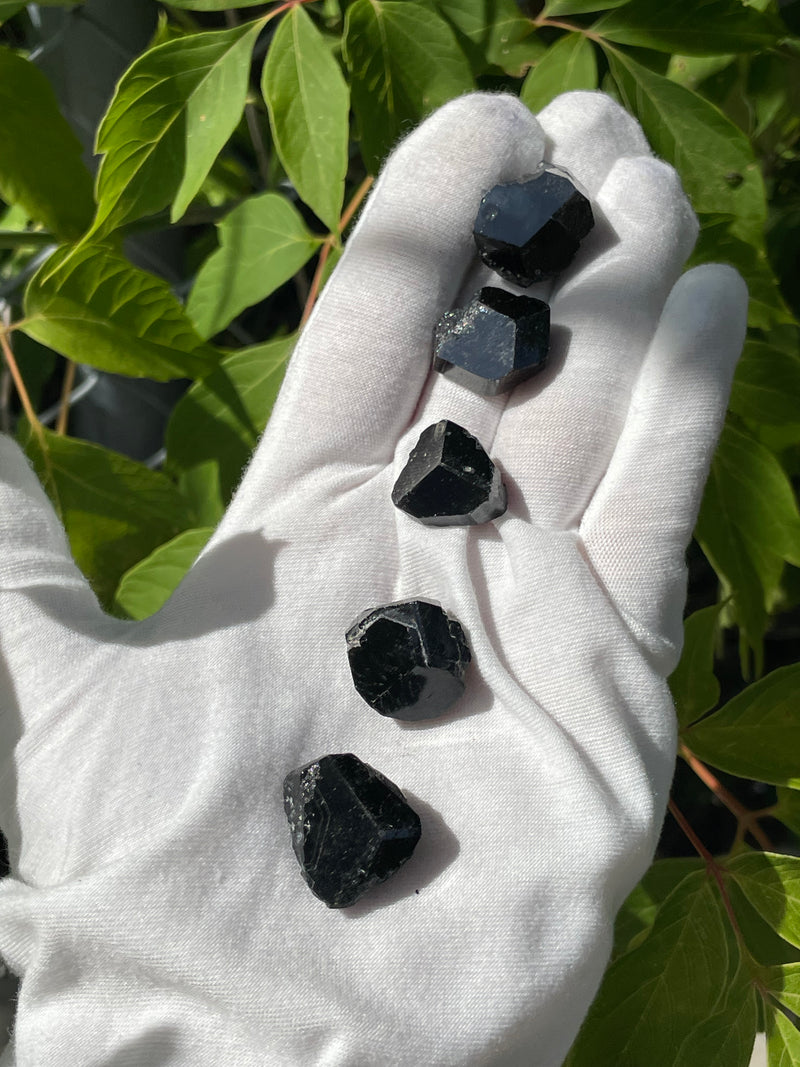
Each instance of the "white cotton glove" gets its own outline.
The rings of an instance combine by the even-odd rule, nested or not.
[[[535,120],[515,97],[475,93],[442,107],[395,150],[296,348],[273,418],[226,516],[182,586],[161,612],[140,624],[105,617],[69,556],[64,534],[19,449],[4,439],[0,456],[0,632],[4,737],[0,821],[9,839],[13,875],[0,885],[0,955],[22,979],[14,1039],[2,1063],[25,1067],[449,1067],[492,1064],[558,1067],[569,1049],[608,962],[615,912],[652,860],[673,769],[677,733],[666,677],[678,661],[686,577],[684,558],[745,330],[746,289],[731,268],[705,265],[679,277],[698,228],[673,169],[652,157],[638,125],[607,96],[581,92],[560,96]],[[429,369],[434,323],[496,277],[477,264],[470,232],[482,193],[497,182],[530,174],[544,155],[572,172],[591,196],[597,222],[569,271],[547,290],[554,325],[550,367],[509,395],[481,398]],[[423,839],[402,871],[348,909],[330,910],[305,886],[292,848],[281,795],[285,773],[328,753],[352,752],[396,783],[422,817]],[[378,715],[355,692],[345,652],[345,630],[365,609],[416,596],[437,600],[464,625],[474,656],[464,697],[441,720],[406,726]],[[509,512],[493,524],[469,528],[426,528],[392,506],[390,490],[421,430],[444,417],[476,434],[505,474]]]

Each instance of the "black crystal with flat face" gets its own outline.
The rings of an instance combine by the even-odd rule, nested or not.
[[[552,278],[572,262],[581,241],[593,227],[594,219],[590,203],[567,172],[550,164],[545,164],[530,178],[496,185],[482,197],[474,226],[474,239],[481,259],[504,279],[523,287]]]
[[[437,604],[421,599],[382,606],[368,611],[347,631],[346,638],[348,659],[355,687],[363,699],[382,715],[408,721],[419,721],[438,717],[460,698],[464,690],[464,678],[471,656],[462,627]]]
[[[433,368],[481,395],[495,395],[509,390],[545,368],[549,348],[550,308],[545,302],[528,296],[516,295],[495,287],[483,287],[466,307],[446,312],[435,328]]]
[[[300,864],[302,875],[314,894],[330,908],[343,908],[352,905],[372,886],[388,879],[410,858],[421,835],[420,818],[408,804],[399,788],[382,774],[349,753],[327,755],[289,773],[283,783],[284,806],[291,832],[293,850]]]
[[[393,488],[392,501],[397,507],[427,526],[469,525],[485,523],[503,514],[507,506],[507,495],[500,473],[477,439],[462,427],[448,420],[442,420],[422,432]]]

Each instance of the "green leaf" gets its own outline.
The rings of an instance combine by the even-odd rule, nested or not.
[[[771,968],[764,977],[766,986],[776,999],[796,1015],[800,1015],[800,963],[793,963],[779,967]]]
[[[729,405],[730,409],[741,416],[759,422],[771,424],[796,424],[800,418],[800,355],[787,353],[765,341],[750,340],[745,343],[743,354],[736,368]]]
[[[689,90],[697,90],[703,81],[731,65],[735,58],[735,55],[687,56],[678,54],[670,57],[666,77]]]
[[[220,246],[204,263],[198,274],[187,303],[187,313],[201,337],[208,338],[222,330],[242,311],[263,299],[292,277],[308,260],[323,242],[310,233],[297,209],[281,195],[269,192],[245,200],[222,219],[218,226]]]
[[[485,73],[491,66],[497,66],[510,74],[517,76],[521,62],[527,59],[528,64],[545,51],[545,46],[534,33],[533,23],[523,15],[515,0],[435,0],[435,7],[456,29],[459,40],[476,76]],[[524,42],[524,49],[518,48]]]
[[[76,239],[90,223],[94,208],[91,177],[83,162],[80,143],[59,111],[55,95],[46,77],[29,61],[0,46],[0,195],[7,203],[20,205],[28,215],[64,240]]]
[[[0,0],[0,22],[10,19],[25,7],[25,2],[18,2],[18,0]]]
[[[794,320],[781,294],[778,282],[770,264],[760,236],[754,238],[755,244],[742,239],[731,229],[738,224],[733,215],[714,216],[701,216],[701,229],[697,243],[686,267],[691,267],[705,262],[727,263],[739,271],[747,285],[749,293],[748,312],[748,325],[753,328],[765,330],[776,324],[790,324]],[[738,180],[738,172],[732,172],[727,176],[733,180]]]
[[[296,339],[295,334],[233,353],[225,358],[217,369],[205,380],[192,386],[180,399],[174,409],[166,430],[167,465],[170,469],[186,470],[212,460],[219,464],[219,481],[223,500],[228,501],[241,477],[242,469],[247,462],[267,421],[281,384],[286,364]]]
[[[673,1061],[675,1067],[735,1067],[749,1067],[757,1029],[758,1016],[756,994],[746,965],[740,960],[736,973],[727,989],[724,1004],[720,1010],[701,1022],[686,1036]]]
[[[800,949],[793,946],[778,935],[756,910],[734,880],[727,879],[727,890],[744,945],[753,957],[760,965],[769,966],[783,965],[800,961]]]
[[[577,14],[620,7],[627,4],[630,0],[548,0],[543,11],[544,16],[549,17]]]
[[[270,45],[263,71],[262,90],[268,109],[275,147],[287,174],[302,199],[333,233],[337,231],[343,201],[345,176],[348,167],[349,113],[349,91],[339,66],[327,43],[306,12],[300,7],[294,7],[281,21]]]
[[[725,594],[732,597],[735,617],[744,639],[748,641],[756,654],[756,672],[760,674],[763,655],[763,639],[767,624],[767,614],[764,589],[745,542],[727,511],[728,504],[724,479],[718,476],[712,460],[712,466],[702,499],[700,510],[694,534],[705,555],[724,584]]]
[[[611,965],[568,1058],[569,1067],[673,1067],[675,1051],[690,1032],[718,1009],[729,962],[725,923],[716,890],[705,871],[688,875],[672,892],[658,911],[652,930],[640,946],[624,954]]]
[[[543,108],[560,93],[572,90],[597,88],[597,67],[594,48],[588,38],[579,33],[569,33],[558,39],[548,50],[543,57],[529,72],[520,91],[520,99],[535,113]]]
[[[763,782],[800,788],[800,762],[797,757],[800,746],[800,702],[797,698],[800,684],[800,663],[777,669],[750,685],[716,712],[685,730],[683,735],[687,745],[700,759],[734,775]]]
[[[26,334],[70,359],[89,364],[100,369],[131,376],[144,376],[160,381],[184,377],[199,377],[211,370],[218,360],[217,353],[196,334],[184,311],[165,282],[134,267],[118,253],[100,246],[84,245],[77,249],[60,249],[48,259],[30,281],[25,296],[25,319],[21,327]]]
[[[162,44],[140,56],[123,76],[98,132],[96,151],[104,154],[97,177],[98,208],[90,235],[106,234],[128,221],[155,214],[171,203],[171,221],[181,218],[240,119],[245,101],[252,50],[263,19],[230,29],[186,36]]]
[[[223,516],[226,504],[220,487],[219,464],[216,460],[207,460],[196,465],[187,470],[178,471],[176,480],[179,489],[189,503],[199,525],[215,527]]]
[[[765,584],[770,572],[763,572],[760,567],[760,553],[762,548],[796,565],[800,564],[800,516],[791,484],[776,457],[751,434],[729,423],[723,429],[713,464],[716,475],[724,487],[728,514],[747,544],[752,558]]]
[[[696,0],[690,5],[684,0],[662,0],[656,5],[650,0],[632,0],[622,8],[605,15],[592,25],[592,32],[618,44],[638,46],[660,51],[702,56],[760,50],[775,46],[780,38],[787,36],[787,31],[776,18],[746,7],[738,0]]]
[[[115,596],[115,609],[133,619],[141,620],[157,612],[166,602],[178,586],[213,533],[214,527],[203,527],[186,530],[171,540],[155,549],[151,554],[128,570],[122,577]]]
[[[800,1067],[800,1032],[781,1011],[776,1009],[767,1014],[768,1067]]]
[[[714,672],[714,653],[720,612],[723,605],[719,603],[695,612],[684,621],[684,644],[681,659],[668,680],[675,704],[679,724],[684,727],[694,721],[717,704],[721,688]]]
[[[166,476],[122,455],[99,446],[41,429],[41,438],[26,424],[21,427],[20,440],[65,527],[75,561],[90,582],[104,607],[109,610],[121,575],[160,544],[192,524],[192,516],[186,502]]]
[[[753,852],[740,855],[729,861],[726,868],[739,887],[757,911],[783,939],[796,946],[800,946],[800,858],[784,855],[762,852]]]
[[[766,200],[763,179],[751,145],[744,133],[713,105],[703,98],[636,62],[628,53],[606,46],[609,65],[623,104],[640,122],[655,154],[664,158],[677,169],[695,211],[699,213],[725,213],[736,217],[739,236],[760,237],[766,216]],[[735,185],[728,179],[731,174],[738,174],[742,180]]]
[[[687,875],[704,869],[706,864],[698,857],[682,857],[657,860],[653,863],[642,879],[625,900],[615,920],[613,959],[637,946],[652,926],[659,908],[674,889]]]
[[[233,9],[231,0],[169,0],[169,6],[186,10],[209,11],[225,11]],[[235,0],[235,8],[245,8],[259,6],[263,5],[264,0]]]
[[[360,131],[362,154],[369,173],[377,173],[383,160],[400,136],[419,122],[425,115],[450,99],[474,88],[470,67],[449,25],[432,10],[406,0],[356,0],[347,10],[343,48],[351,79],[352,100]]]
[[[777,793],[777,803],[774,817],[778,819],[796,835],[800,838],[800,792],[787,788],[778,788]]]

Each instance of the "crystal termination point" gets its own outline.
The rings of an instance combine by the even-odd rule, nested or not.
[[[397,786],[383,775],[351,753],[327,755],[289,773],[283,783],[284,807],[291,833],[293,849],[300,865],[302,876],[314,894],[330,908],[343,908],[352,905],[373,886],[388,879],[410,858],[421,836],[421,822]]]
[[[438,717],[460,698],[465,688],[464,678],[471,656],[462,627],[437,604],[422,599],[382,606],[368,611],[356,621],[346,634],[348,659],[355,687],[363,699],[382,715],[406,721],[419,721]]]
[[[499,471],[477,439],[462,427],[448,420],[442,420],[423,430],[393,488],[392,501],[399,508],[425,525],[436,526],[473,525],[491,521],[504,513],[507,506],[507,494]]]

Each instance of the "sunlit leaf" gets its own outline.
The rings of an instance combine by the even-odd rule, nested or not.
[[[263,299],[292,277],[307,261],[320,246],[322,239],[311,234],[296,208],[281,195],[270,192],[246,199],[222,219],[218,226],[220,246],[204,263],[197,276],[187,303],[187,313],[201,337],[211,337],[225,327],[242,311]]]
[[[182,216],[241,117],[247,89],[251,53],[262,24],[261,20],[225,30],[184,36],[160,45],[140,56],[124,74],[98,131],[96,151],[103,154],[97,180],[98,209],[91,233],[103,235],[129,221],[156,213],[170,204],[173,222]]]
[[[756,994],[747,965],[741,960],[732,981],[727,988],[724,1003],[714,1014],[700,1022],[685,1038],[674,1058],[674,1067],[697,1067],[701,1064],[705,1067],[749,1067],[755,1039],[758,1019]]]
[[[729,701],[718,711],[685,730],[683,735],[689,748],[702,760],[740,777],[800,788],[800,763],[796,757],[800,747],[800,702],[797,698],[800,684],[800,664],[794,664],[774,670],[749,686]]]
[[[349,118],[349,91],[343,75],[326,42],[302,7],[294,7],[281,21],[270,45],[263,71],[262,90],[268,108],[275,147],[288,176],[301,198],[332,231],[336,231],[341,212],[348,161]]]
[[[520,91],[520,99],[535,113],[543,108],[560,93],[572,90],[597,88],[597,68],[594,47],[584,34],[572,33],[559,38],[529,72]]]
[[[123,573],[157,546],[191,525],[193,517],[186,501],[165,475],[127,457],[97,445],[43,430],[41,438],[26,425],[20,431],[20,440],[65,527],[75,561],[90,582],[104,607],[111,609],[114,592]]]
[[[564,1067],[672,1067],[676,1050],[693,1029],[714,1014],[723,1003],[725,978],[729,964],[726,930],[717,889],[704,871],[687,876],[668,897],[657,914],[651,932],[639,946],[621,956],[610,966]]]
[[[654,152],[675,166],[696,213],[723,213],[735,216],[742,235],[760,236],[766,216],[766,200],[763,179],[751,145],[744,133],[707,100],[635,61],[629,53],[606,46],[610,68],[624,105],[640,122]],[[732,174],[739,175],[735,184],[728,178]]]
[[[115,607],[132,619],[141,620],[157,612],[171,596],[213,533],[213,527],[202,527],[187,530],[154,550],[151,554],[128,570],[122,577],[115,595]]]
[[[267,421],[282,381],[286,363],[296,339],[294,335],[242,350],[226,357],[215,371],[206,380],[191,387],[178,402],[169,421],[166,432],[167,464],[170,469],[189,470],[202,463],[212,461],[217,464],[222,497],[225,501],[229,499]]]
[[[655,860],[642,879],[625,900],[615,920],[613,959],[634,947],[651,928],[659,908],[674,889],[688,875],[704,869],[704,862],[698,857],[679,857]]]
[[[43,264],[28,286],[25,296],[25,319],[21,328],[31,337],[67,357],[111,372],[160,380],[201,377],[218,362],[217,353],[196,334],[181,305],[164,281],[136,268],[114,250],[86,244],[77,250],[61,249]]]
[[[740,855],[729,861],[727,868],[739,887],[757,911],[782,938],[796,946],[800,946],[800,857],[761,852],[753,852]]]
[[[431,9],[405,0],[357,0],[348,7],[343,47],[351,78],[352,101],[359,125],[362,153],[369,173],[376,173],[386,155],[401,135],[417,124],[425,115],[450,99],[475,87],[470,67],[449,25]]]

